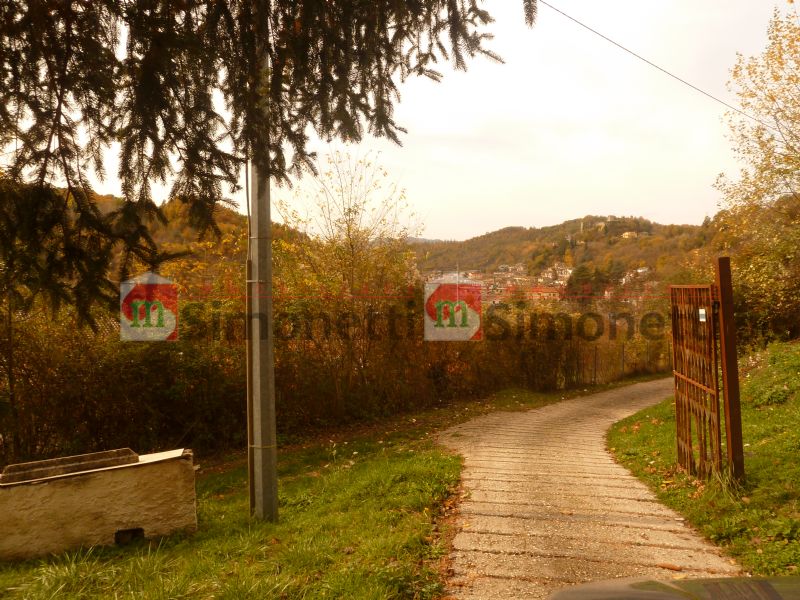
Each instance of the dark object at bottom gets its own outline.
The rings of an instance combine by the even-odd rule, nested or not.
[[[561,590],[550,596],[550,600],[800,600],[800,577],[778,577],[766,579],[740,578],[701,579],[662,582],[640,579],[597,582],[585,584]]]
[[[114,537],[116,545],[126,545],[136,540],[144,539],[144,528],[134,528],[132,529],[120,530],[116,532]]]

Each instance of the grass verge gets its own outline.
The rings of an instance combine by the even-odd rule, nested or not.
[[[176,535],[158,542],[143,542],[128,547],[81,550],[52,558],[0,567],[0,595],[23,598],[97,598],[128,597],[165,598],[432,598],[440,591],[439,576],[433,561],[446,550],[434,535],[432,515],[459,480],[459,459],[433,448],[430,442],[412,443],[375,440],[295,451],[281,464],[280,522],[272,525],[248,518],[245,465],[202,476],[198,482],[198,532],[191,536]]]
[[[494,410],[525,410],[550,404],[565,398],[653,378],[649,376],[610,385],[569,392],[538,393],[509,389],[478,402],[457,402],[420,413],[338,430],[281,448],[279,455],[280,523],[262,523],[248,517],[245,457],[239,454],[204,462],[197,482],[199,531],[192,535],[177,535],[158,541],[144,541],[121,547],[85,549],[43,559],[0,565],[0,597],[29,599],[52,598],[347,598],[351,599],[432,598],[442,595],[448,540],[445,522],[436,522],[459,483],[460,459],[435,446],[434,437],[438,430]]]
[[[616,423],[608,433],[607,444],[618,460],[649,485],[664,503],[684,515],[691,524],[737,560],[745,570],[755,575],[797,574],[800,563],[800,431],[800,344],[772,344],[766,351],[751,356],[741,361],[742,395],[742,415],[746,479],[743,485],[736,485],[722,477],[709,481],[701,481],[676,468],[676,453],[674,400],[670,399]]]

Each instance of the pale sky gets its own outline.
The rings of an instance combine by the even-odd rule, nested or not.
[[[407,191],[408,200],[424,225],[424,237],[461,240],[511,225],[542,227],[589,214],[637,215],[662,223],[698,223],[717,212],[720,195],[712,186],[719,172],[737,172],[724,115],[728,109],[647,65],[541,4],[537,23],[531,30],[524,25],[521,0],[489,0],[484,4],[497,20],[490,29],[496,36],[489,46],[505,59],[504,65],[481,58],[471,61],[467,73],[446,68],[442,83],[413,78],[401,86],[402,101],[396,108],[396,121],[408,129],[401,147],[371,137],[353,152],[378,151],[392,178]],[[749,56],[764,50],[768,23],[775,7],[786,8],[786,0],[547,0],[551,4],[671,72],[736,106],[736,98],[726,87],[738,51]],[[112,181],[99,189],[114,192]],[[325,144],[314,145],[317,151],[326,152]]]
[[[466,72],[447,71],[442,83],[409,79],[402,88],[402,100],[396,111],[397,121],[408,129],[401,148],[374,138],[361,146],[381,150],[382,162],[408,194],[409,201],[423,221],[425,238],[464,239],[512,225],[541,227],[588,214],[638,215],[662,223],[701,223],[704,217],[716,213],[720,195],[712,186],[720,171],[737,172],[724,118],[726,108],[638,60],[543,5],[534,29],[525,27],[520,0],[492,0],[485,4],[494,17],[492,47],[505,59],[505,65],[477,58]],[[768,0],[609,0],[549,0],[551,4],[621,44],[714,95],[736,105],[736,98],[726,88],[738,52],[753,56],[765,48],[767,26],[775,6],[786,7]]]

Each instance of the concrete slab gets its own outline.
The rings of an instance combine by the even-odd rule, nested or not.
[[[134,463],[112,465],[87,471],[73,472],[27,469],[31,472],[50,475],[36,479],[6,483],[0,481],[0,560],[25,559],[85,546],[110,545],[127,541],[134,537],[161,537],[181,530],[192,531],[197,528],[195,482],[192,451],[179,449],[172,451],[139,456]],[[71,464],[67,459],[57,464]]]

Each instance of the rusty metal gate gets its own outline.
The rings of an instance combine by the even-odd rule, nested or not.
[[[689,473],[704,477],[723,469],[722,456],[720,402],[721,390],[724,401],[728,464],[733,476],[740,479],[744,473],[735,331],[733,320],[732,291],[729,259],[724,257],[717,260],[717,279],[715,284],[670,286],[678,461]]]
[[[678,462],[691,473],[706,476],[721,469],[720,413],[717,341],[717,317],[714,285],[670,286],[672,320]]]

